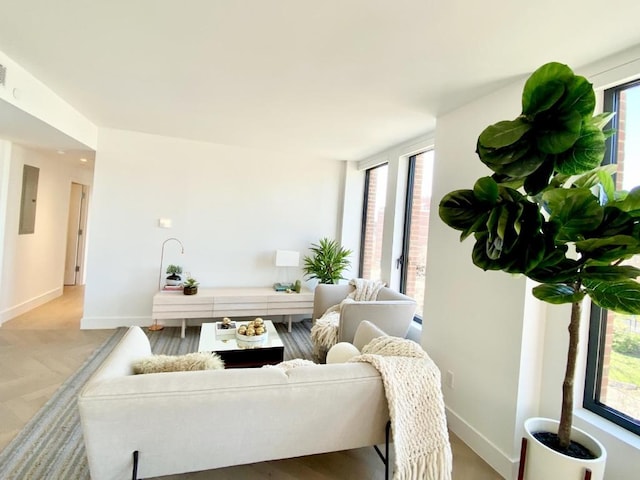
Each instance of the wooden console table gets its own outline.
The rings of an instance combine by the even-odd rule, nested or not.
[[[159,291],[153,296],[152,321],[167,319],[182,319],[181,338],[185,337],[186,320],[192,318],[206,318],[281,315],[288,317],[288,330],[291,331],[291,315],[298,314],[312,314],[314,292],[304,289],[299,293],[276,292],[272,287],[222,287],[206,288],[199,287],[197,295],[184,295],[182,291]]]

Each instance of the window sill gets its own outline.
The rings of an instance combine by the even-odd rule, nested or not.
[[[640,450],[640,436],[633,433],[603,418],[598,415],[583,408],[579,408],[574,411],[575,417],[583,422],[596,429],[633,448]],[[582,429],[581,425],[576,425],[577,427]],[[593,435],[597,437],[597,433]]]

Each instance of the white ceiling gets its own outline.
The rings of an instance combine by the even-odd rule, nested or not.
[[[433,129],[435,117],[527,74],[547,61],[560,61],[576,68],[640,43],[640,0],[488,0],[482,1],[464,0],[175,0],[0,0],[0,49],[97,125],[252,148],[297,152],[314,157],[357,160]],[[6,115],[0,115],[0,137],[6,132]]]

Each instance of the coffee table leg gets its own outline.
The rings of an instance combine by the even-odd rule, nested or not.
[[[288,332],[291,333],[292,329],[292,315],[285,315],[285,320],[288,320]]]
[[[185,318],[182,319],[181,330],[181,338],[185,338],[186,320]]]

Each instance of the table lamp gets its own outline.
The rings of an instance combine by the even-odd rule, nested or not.
[[[275,257],[275,263],[276,267],[281,268],[298,267],[300,254],[298,251],[282,250],[277,250]],[[279,282],[273,285],[276,291],[284,291],[293,288],[293,284],[288,282],[282,283]]]

